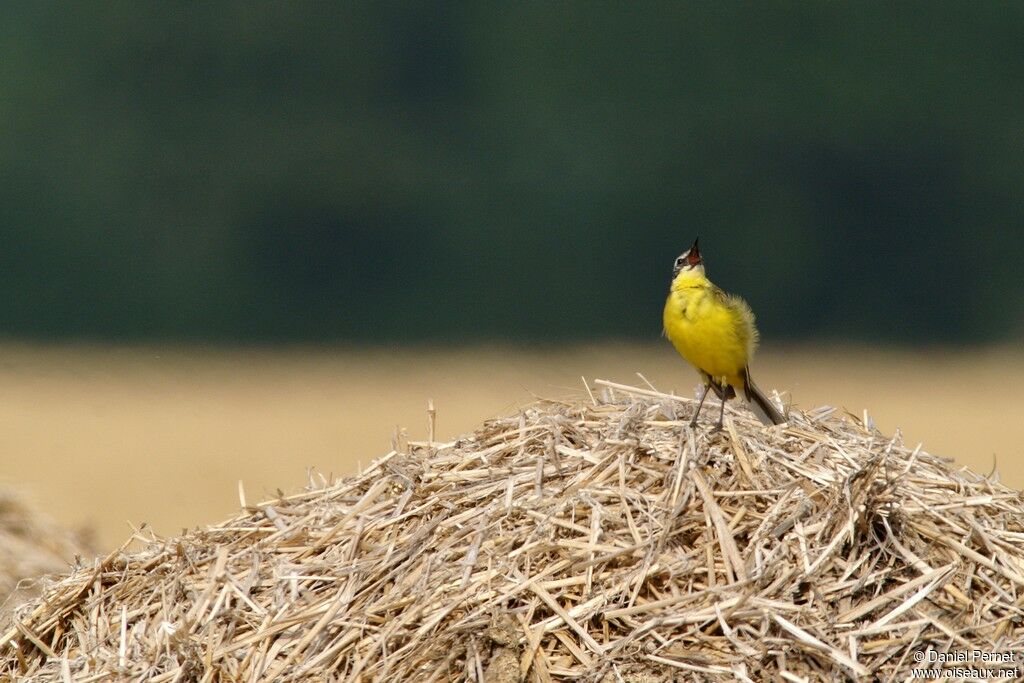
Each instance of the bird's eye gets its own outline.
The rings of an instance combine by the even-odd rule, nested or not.
[[[675,262],[676,267],[683,265],[684,261],[683,257],[678,257]]]

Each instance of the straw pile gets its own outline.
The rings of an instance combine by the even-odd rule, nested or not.
[[[360,476],[250,507],[231,521],[168,540],[152,539],[141,553],[116,553],[63,579],[4,628],[0,670],[20,679],[93,681],[140,678],[152,681],[293,680],[410,681],[585,681],[893,679],[907,677],[916,651],[980,649],[1000,652],[1024,649],[1024,501],[1019,493],[879,433],[862,422],[829,409],[793,413],[788,425],[765,429],[741,407],[729,410],[725,431],[688,430],[693,400],[597,381],[599,394],[581,402],[541,402],[451,443],[403,443]]]
[[[7,615],[16,606],[38,594],[40,589],[40,576],[68,571],[76,560],[76,556],[92,557],[90,539],[84,533],[74,533],[62,528],[28,504],[23,497],[8,489],[0,489],[0,618]]]

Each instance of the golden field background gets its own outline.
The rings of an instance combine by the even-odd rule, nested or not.
[[[537,396],[558,397],[582,393],[581,375],[639,384],[638,371],[660,389],[690,395],[697,381],[694,373],[666,345],[616,345],[548,351],[489,348],[467,351],[422,350],[292,350],[288,351],[85,348],[0,346],[0,484],[21,491],[63,525],[94,528],[102,548],[114,547],[129,536],[132,524],[148,523],[161,534],[220,520],[238,510],[237,481],[242,479],[250,503],[302,486],[309,468],[342,477],[389,450],[396,424],[405,427],[411,440],[426,438],[426,401],[433,398],[437,411],[437,437],[442,440],[473,429],[484,419],[512,411]],[[985,473],[995,464],[1004,483],[1024,487],[1024,354],[1004,349],[889,351],[808,347],[766,350],[757,357],[753,374],[762,388],[788,392],[797,408],[834,404],[859,414],[866,408],[884,432],[902,429],[905,440]]]

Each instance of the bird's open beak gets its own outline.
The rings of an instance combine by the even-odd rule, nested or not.
[[[701,263],[701,256],[699,250],[698,241],[699,243],[699,236],[692,246],[687,255],[687,260],[690,265],[696,265]]]

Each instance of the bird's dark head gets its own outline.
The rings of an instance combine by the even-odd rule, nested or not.
[[[704,274],[704,268],[703,261],[698,246],[699,237],[695,241],[691,248],[682,254],[675,260],[673,270],[673,277],[678,276],[681,272],[690,270],[699,272],[700,274]]]

